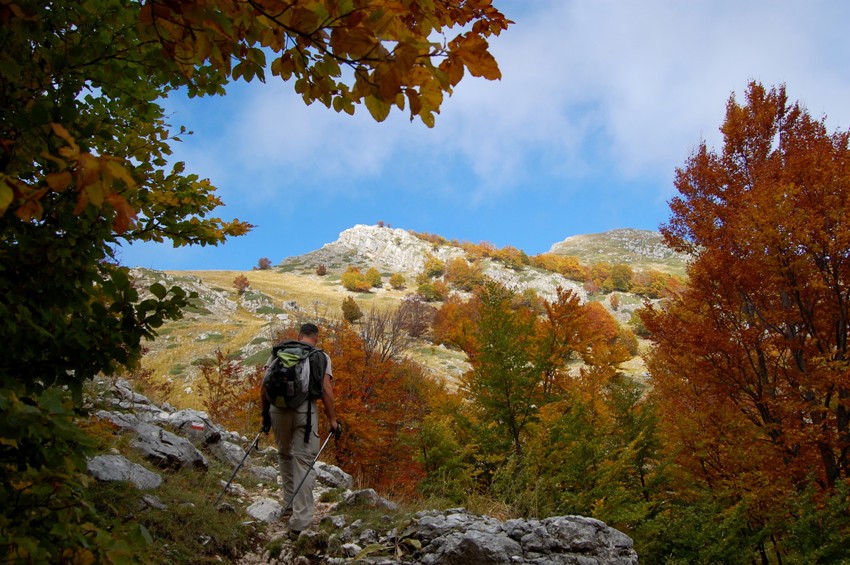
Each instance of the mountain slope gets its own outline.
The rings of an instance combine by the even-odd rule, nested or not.
[[[653,231],[625,228],[595,234],[575,235],[553,245],[550,250],[552,254],[575,256],[581,261],[589,264],[607,262],[612,264],[623,263],[630,265],[634,269],[652,269],[684,276],[688,256],[674,251],[666,246],[660,233]]]
[[[168,288],[176,284],[198,293],[198,297],[183,319],[163,325],[158,339],[150,344],[143,366],[159,378],[175,385],[175,403],[200,409],[197,391],[201,365],[213,359],[217,350],[241,360],[246,368],[264,362],[276,331],[308,319],[340,319],[342,301],[352,296],[363,311],[393,308],[416,289],[414,278],[422,270],[426,257],[430,254],[444,261],[466,255],[461,247],[446,242],[437,244],[422,239],[403,229],[358,225],[342,232],[337,240],[307,254],[286,259],[274,269],[245,271],[184,271],[166,272],[135,270],[134,275],[141,289],[158,280]],[[682,258],[659,249],[660,237],[657,233],[634,230],[617,230],[608,233],[573,237],[553,246],[553,251],[579,256],[585,263],[592,257],[613,262],[625,262],[637,268],[651,267],[673,271],[685,268]],[[552,272],[532,267],[509,268],[499,261],[484,259],[481,264],[486,275],[520,292],[531,288],[544,299],[553,299],[558,287],[571,290],[583,301],[599,300],[621,324],[627,324],[633,311],[642,305],[644,299],[627,293],[618,293],[619,306],[613,310],[609,295],[589,295],[581,283]],[[436,375],[452,382],[469,367],[464,354],[420,339],[409,354]],[[340,275],[350,264],[365,269],[376,267],[386,277],[394,273],[403,273],[408,281],[408,289],[392,289],[387,284],[368,293],[352,293],[340,284]],[[645,371],[641,358],[637,357],[623,366],[628,373],[640,374]],[[250,287],[242,294],[238,293],[233,283],[241,275],[248,279]],[[325,265],[328,274],[320,276],[315,273],[318,265]]]

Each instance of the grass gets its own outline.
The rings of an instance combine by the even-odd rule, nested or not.
[[[103,525],[128,540],[149,538],[150,542],[136,549],[133,555],[137,562],[153,564],[193,564],[231,562],[252,548],[259,536],[259,526],[245,512],[242,504],[231,498],[224,498],[236,511],[224,513],[213,505],[221,490],[221,481],[228,479],[232,472],[231,467],[208,455],[209,470],[191,470],[169,471],[155,468],[129,447],[132,434],[116,432],[98,420],[86,426],[87,432],[95,438],[100,452],[117,449],[130,460],[160,475],[164,481],[157,489],[142,492],[128,482],[111,482],[91,481],[84,494],[95,507]],[[237,481],[247,488],[256,487],[257,480],[249,473],[243,473]],[[147,503],[143,497],[155,497],[165,508],[161,509]],[[142,535],[132,535],[141,529]]]

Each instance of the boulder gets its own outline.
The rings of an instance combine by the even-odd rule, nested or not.
[[[339,505],[341,507],[348,507],[352,506],[363,505],[375,508],[384,508],[391,511],[397,510],[397,505],[393,502],[386,499],[378,495],[374,489],[365,489],[346,493]]]
[[[453,532],[439,538],[431,543],[427,553],[420,562],[425,565],[447,564],[468,565],[489,565],[514,563],[523,561],[523,550],[521,545],[503,533],[491,533],[473,530],[468,530],[461,532]]]
[[[94,413],[97,418],[107,420],[122,430],[134,430],[140,423],[140,421],[136,415],[132,413],[116,412],[100,410]]]
[[[129,481],[137,488],[143,490],[154,489],[160,486],[162,479],[159,475],[138,464],[132,462],[120,455],[100,455],[87,460],[87,466],[88,472],[97,479],[103,481]]]
[[[217,460],[235,467],[242,461],[246,453],[241,447],[228,441],[219,441],[208,446],[209,451]]]
[[[346,473],[338,467],[319,461],[317,461],[314,467],[316,471],[319,482],[331,488],[350,489],[353,484],[353,480],[352,476]]]
[[[274,500],[269,498],[262,498],[248,507],[245,511],[252,517],[263,522],[272,523],[279,520],[283,512],[283,508],[281,504]]]
[[[252,466],[254,465],[248,467],[249,472],[265,482],[272,483],[276,482],[278,474],[278,470],[276,467],[266,466]]]
[[[159,467],[179,469],[188,468],[200,468],[206,470],[209,466],[204,456],[187,440],[152,424],[140,423],[134,428],[137,436],[130,445],[139,451],[147,459]]]
[[[189,409],[185,409],[176,411],[172,413],[164,415],[160,423],[169,425],[180,435],[189,439],[193,444],[203,446],[209,446],[218,442],[222,439],[223,429],[211,420],[206,412]]]

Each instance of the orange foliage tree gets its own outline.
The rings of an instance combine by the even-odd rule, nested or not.
[[[434,385],[414,363],[400,358],[383,356],[371,346],[347,323],[332,328],[324,338],[322,347],[332,356],[337,413],[344,423],[344,433],[337,445],[336,454],[338,463],[362,484],[387,492],[404,495],[412,494],[423,476],[421,466],[415,459],[416,430],[427,409],[427,390]]]
[[[724,145],[719,153],[701,145],[675,177],[679,194],[671,203],[673,217],[662,230],[671,247],[696,256],[689,269],[689,287],[663,307],[646,309],[643,319],[655,344],[649,362],[669,443],[680,446],[679,462],[713,489],[734,492],[739,501],[746,501],[748,520],[763,528],[785,498],[813,482],[826,492],[850,478],[850,392],[847,325],[850,320],[850,221],[850,151],[847,132],[828,133],[823,121],[815,120],[797,104],[788,104],[784,87],[770,89],[751,82],[743,105],[730,97],[723,126]]]

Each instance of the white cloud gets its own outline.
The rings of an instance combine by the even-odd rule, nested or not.
[[[566,182],[612,172],[622,179],[656,179],[664,192],[674,170],[701,139],[717,144],[726,101],[733,90],[741,94],[750,78],[771,85],[786,81],[791,99],[801,98],[813,114],[830,113],[832,123],[848,123],[846,103],[850,82],[845,63],[850,53],[850,40],[843,29],[850,9],[840,2],[730,1],[675,2],[670,0],[636,1],[534,0],[516,8],[516,25],[491,42],[505,78],[496,83],[467,77],[445,104],[434,131],[408,122],[406,115],[395,111],[386,124],[375,124],[364,107],[352,118],[317,105],[306,107],[289,85],[270,78],[267,84],[241,90],[239,109],[232,115],[212,118],[228,120],[219,139],[204,145],[196,154],[208,170],[250,178],[251,186],[239,188],[244,197],[262,202],[281,187],[310,183],[309,190],[334,194],[339,184],[351,191],[352,180],[379,179],[392,163],[407,159],[429,164],[423,174],[441,178],[438,169],[459,162],[476,180],[464,197],[472,201],[486,200],[495,194],[521,189],[543,167]]]
[[[806,4],[786,2],[687,2],[553,1],[525,5],[526,16],[493,43],[504,77],[501,85],[478,81],[461,84],[454,99],[447,104],[441,139],[466,154],[484,185],[497,185],[505,178],[522,179],[530,153],[543,151],[575,176],[599,173],[594,169],[614,167],[624,178],[643,176],[667,179],[701,138],[716,144],[726,101],[733,90],[740,95],[751,78],[770,85],[786,82],[791,97],[817,101],[808,108],[815,114],[845,111],[850,79],[844,68],[850,49],[850,41],[842,29],[849,14],[843,3]],[[601,143],[602,162],[590,161],[601,156],[587,145]]]

